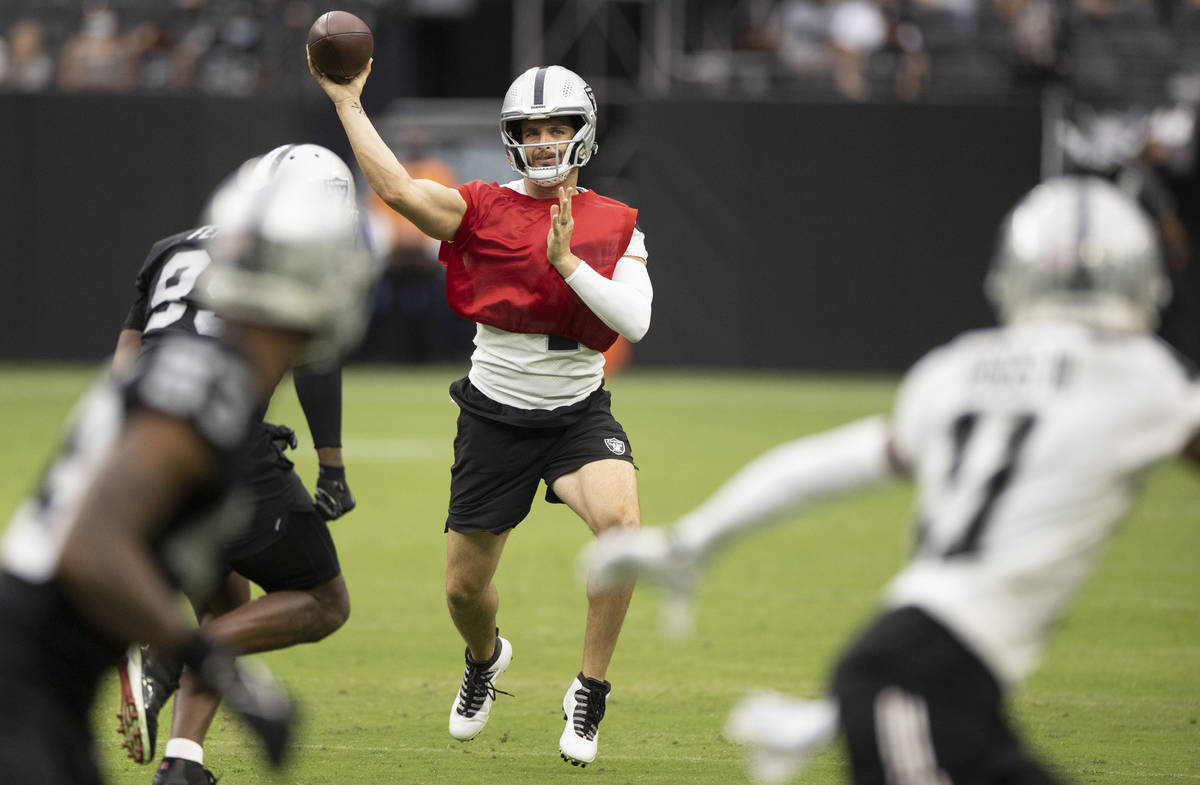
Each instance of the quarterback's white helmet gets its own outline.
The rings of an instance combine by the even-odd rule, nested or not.
[[[585,81],[571,70],[555,65],[529,68],[510,85],[502,104],[500,122],[501,139],[510,165],[518,174],[545,185],[554,185],[563,181],[571,169],[583,167],[596,151],[596,102],[591,89]],[[525,148],[545,146],[541,144],[526,145],[521,142],[521,120],[546,119],[553,117],[570,117],[576,129],[565,154],[554,166],[531,167]]]
[[[208,248],[211,261],[198,286],[199,299],[220,316],[234,321],[294,329],[312,335],[303,361],[331,360],[357,342],[365,328],[372,261],[358,242],[357,211],[342,182],[330,183],[329,171],[349,173],[341,159],[326,151],[341,167],[324,160],[321,176],[313,177],[311,164],[281,167],[264,177],[268,157],[248,161],[214,193],[206,210],[206,221],[219,227]]]
[[[1136,203],[1108,181],[1088,176],[1064,176],[1047,180],[1033,189],[1014,207],[1002,225],[997,250],[984,288],[1005,322],[1043,318],[1064,318],[1101,327],[1126,330],[1148,330],[1157,325],[1160,307],[1170,298],[1170,284],[1166,277],[1155,227]]]

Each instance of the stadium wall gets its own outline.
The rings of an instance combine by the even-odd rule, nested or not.
[[[5,276],[0,291],[0,359],[95,360],[110,353],[132,297],[134,276],[153,241],[196,225],[205,198],[238,163],[275,145],[310,137],[328,113],[326,104],[265,99],[245,100],[192,97],[0,94],[0,268]]]
[[[648,101],[633,112],[639,140],[634,179],[656,292],[653,329],[636,351],[638,365],[884,370],[902,369],[928,347],[965,328],[991,322],[980,288],[997,223],[1009,205],[1037,179],[1041,120],[1036,106],[938,106],[827,104],[705,100]],[[291,140],[316,141],[348,155],[336,118],[323,101],[0,94],[0,264],[6,283],[0,290],[0,360],[96,360],[110,352],[130,299],[134,274],[154,239],[194,226],[201,203],[220,178],[245,158]]]
[[[652,329],[635,351],[638,364],[773,367],[833,370],[900,370],[928,349],[965,329],[994,322],[981,288],[1000,219],[1021,194],[1038,181],[1042,123],[1037,105],[818,104],[799,102],[681,100],[647,103],[638,114],[640,147],[637,165],[640,223],[646,232],[655,297]]]

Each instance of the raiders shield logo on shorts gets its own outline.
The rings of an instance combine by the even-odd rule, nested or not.
[[[616,455],[623,455],[626,451],[626,446],[624,442],[619,439],[610,437],[604,439],[604,442],[610,451]]]

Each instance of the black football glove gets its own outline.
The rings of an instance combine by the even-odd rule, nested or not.
[[[281,453],[288,449],[296,449],[298,443],[296,435],[293,429],[285,425],[277,425],[268,423],[264,423],[267,432],[275,448]]]
[[[314,499],[315,508],[325,521],[334,520],[356,508],[356,500],[346,483],[345,467],[323,465],[319,465],[319,472]]]
[[[262,664],[242,664],[237,662],[229,651],[196,632],[179,653],[180,657],[209,689],[221,695],[224,703],[243,718],[262,743],[272,765],[279,766],[285,758],[296,719],[296,708],[289,695]]]

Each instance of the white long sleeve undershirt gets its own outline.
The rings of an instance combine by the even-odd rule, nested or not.
[[[885,417],[874,416],[818,434],[782,444],[757,457],[740,470],[700,506],[683,517],[675,528],[675,535],[684,546],[696,553],[704,553],[732,538],[773,522],[785,513],[827,497],[880,483],[892,476],[893,470],[888,457],[889,429]]]
[[[649,329],[653,291],[646,265],[633,257],[624,257],[617,261],[611,280],[603,276],[582,260],[576,270],[564,279],[591,311],[609,327],[630,341],[635,343],[641,340]]]

